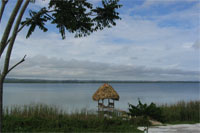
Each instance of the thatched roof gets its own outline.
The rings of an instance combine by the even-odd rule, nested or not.
[[[105,84],[101,86],[94,94],[92,98],[93,98],[93,100],[97,101],[101,99],[101,100],[104,99],[108,99],[119,100],[119,96],[117,92],[113,89],[111,85],[107,84]]]

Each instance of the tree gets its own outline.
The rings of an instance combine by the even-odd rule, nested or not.
[[[50,0],[48,6],[42,8],[38,11],[29,10],[30,17],[26,18],[23,22],[22,20],[24,13],[25,13],[30,2],[35,2],[35,0],[17,0],[14,7],[12,12],[9,18],[1,39],[0,44],[0,60],[4,62],[3,64],[3,68],[0,72],[0,133],[2,130],[3,108],[3,84],[6,77],[8,73],[20,64],[25,61],[26,55],[18,62],[13,66],[10,67],[10,59],[15,40],[19,32],[26,26],[30,27],[27,32],[26,38],[29,38],[34,31],[37,26],[40,29],[44,32],[48,32],[47,23],[48,21],[51,24],[55,24],[61,35],[62,39],[65,39],[65,32],[74,33],[75,37],[82,37],[87,36],[94,32],[101,30],[105,28],[109,28],[116,25],[116,20],[120,20],[119,14],[116,10],[122,6],[118,4],[120,0],[102,0],[101,6],[95,7],[90,3],[85,0]],[[0,24],[6,6],[9,0],[1,0],[0,19]],[[3,52],[6,56],[3,61],[2,57]]]

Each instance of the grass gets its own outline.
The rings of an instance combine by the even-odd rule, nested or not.
[[[167,104],[160,106],[162,110],[164,119],[163,121],[166,123],[176,124],[179,123],[199,123],[200,121],[200,101],[193,101],[187,102],[181,101],[175,104],[169,105]]]
[[[57,107],[52,105],[38,104],[30,104],[32,105],[17,106],[13,106],[9,108],[7,107],[4,108],[3,123],[3,132],[142,132],[136,129],[139,126],[144,126],[146,122],[143,117],[139,117],[128,120],[124,120],[120,117],[113,115],[113,119],[105,118],[102,114],[98,115],[94,112],[90,112],[88,113],[86,109],[69,114],[65,112]],[[175,104],[167,104],[158,106],[162,109],[163,121],[164,123],[177,124],[183,124],[188,123],[186,124],[200,123],[200,113],[199,115],[200,107],[200,101],[194,101],[186,102],[182,101]]]
[[[89,114],[84,110],[81,111],[76,113],[68,114],[63,111],[58,109],[56,106],[52,106],[41,104],[34,104],[36,105],[20,106],[15,106],[11,108],[4,108],[4,112],[3,129],[4,132],[140,132],[134,124],[130,121],[125,121],[118,117],[114,117],[111,119],[106,118],[101,115],[97,115],[93,113],[89,113]]]

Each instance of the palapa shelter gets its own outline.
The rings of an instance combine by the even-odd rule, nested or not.
[[[98,101],[98,111],[100,111],[100,109],[104,110],[104,108],[113,109],[114,107],[114,101],[117,100],[117,101],[119,100],[119,96],[117,92],[114,90],[112,86],[106,83],[104,85],[100,86],[98,90],[94,93],[93,97],[92,97],[94,101]],[[108,104],[106,107],[104,104],[104,99],[108,99]],[[109,101],[112,99],[113,102]],[[100,102],[101,101],[103,102]]]

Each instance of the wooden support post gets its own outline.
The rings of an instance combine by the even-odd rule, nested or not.
[[[99,99],[98,101],[98,113],[99,111]]]
[[[113,101],[113,107],[112,105],[113,109],[113,113],[114,111],[114,98]]]
[[[104,99],[102,99],[102,109],[104,112]]]

